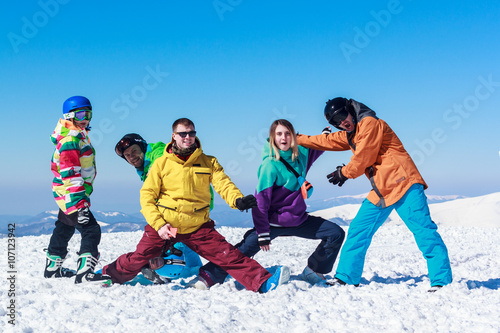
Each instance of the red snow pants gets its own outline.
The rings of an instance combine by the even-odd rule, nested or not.
[[[215,230],[213,221],[209,221],[202,225],[200,229],[190,234],[177,234],[173,242],[182,242],[192,250],[209,261],[219,266],[247,289],[253,291],[258,291],[261,286],[272,275],[256,261],[244,255],[236,248],[232,245],[219,233]],[[146,225],[144,234],[137,246],[136,251],[122,255],[117,260],[103,268],[102,272],[111,276],[114,283],[123,283],[132,279],[141,271],[141,268],[149,263],[149,259],[160,256],[165,242],[151,226]]]
[[[149,264],[150,259],[160,256],[165,242],[152,227],[149,224],[145,226],[145,231],[134,252],[127,253],[120,256],[112,263],[103,267],[102,273],[111,276],[113,283],[117,283],[122,284],[132,279],[140,273],[142,267]]]
[[[219,266],[247,289],[256,292],[266,280],[270,278],[271,274],[256,261],[246,256],[231,244],[219,233],[215,230],[213,221],[209,221],[202,225],[200,229],[190,234],[177,234],[175,240],[183,243],[195,252],[209,261]]]

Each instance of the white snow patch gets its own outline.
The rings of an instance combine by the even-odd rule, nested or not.
[[[498,332],[500,325],[500,228],[452,227],[440,225],[439,230],[449,250],[454,277],[454,282],[435,293],[426,292],[430,286],[425,262],[408,229],[400,225],[383,225],[377,233],[368,252],[361,287],[343,287],[311,286],[297,278],[318,242],[294,237],[285,237],[274,240],[269,252],[260,252],[254,257],[265,267],[288,264],[292,275],[289,283],[268,294],[260,294],[241,289],[232,280],[207,291],[185,288],[179,280],[160,286],[114,286],[107,288],[91,285],[75,285],[72,279],[43,279],[43,271],[45,253],[41,251],[49,242],[50,235],[20,237],[16,239],[16,273],[15,291],[16,313],[16,332],[143,332],[149,330],[163,332],[400,332]],[[134,250],[143,232],[103,233],[100,247],[101,257],[107,262],[114,260],[118,255]],[[7,316],[9,282],[5,277],[0,283],[2,299],[0,331],[13,331]],[[219,231],[233,244],[239,241],[246,230],[242,228],[220,227]],[[64,265],[75,269],[80,237],[77,233],[70,242],[70,257]],[[7,260],[2,260],[1,264],[5,273]]]

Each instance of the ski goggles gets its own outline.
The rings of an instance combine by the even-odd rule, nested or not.
[[[328,120],[328,122],[332,125],[336,127],[340,126],[341,123],[347,118],[349,114],[348,111],[345,106],[340,109],[336,110]]]
[[[195,131],[191,131],[187,132],[175,132],[175,134],[177,134],[181,136],[183,138],[184,138],[189,135],[191,137],[195,137],[197,132]]]
[[[123,157],[123,152],[128,148],[134,144],[138,143],[136,142],[134,142],[128,138],[123,138],[117,143],[115,147],[115,151],[118,156]]]
[[[165,266],[166,265],[176,265],[185,266],[185,260],[172,258],[162,257],[156,257],[149,260],[149,265],[151,269],[156,270],[161,268]]]
[[[88,120],[89,122],[92,118],[92,110],[84,109],[82,110],[74,110],[64,115],[65,120],[74,119],[78,121]]]

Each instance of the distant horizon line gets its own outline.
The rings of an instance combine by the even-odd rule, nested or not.
[[[427,195],[428,200],[429,199],[450,198],[450,200],[462,199],[469,198],[480,197],[489,195],[500,192],[500,191],[487,194],[475,196],[469,196],[457,194],[439,195]],[[14,214],[10,213],[6,214],[0,214],[0,216],[5,217],[19,217],[23,216],[28,217],[34,217],[41,214],[46,213],[58,214],[58,209],[50,209],[48,210],[44,210],[34,214]],[[308,200],[308,202],[315,202],[326,201],[334,199],[338,199],[353,198],[357,199],[366,197],[369,192],[355,195],[346,195],[327,198],[319,199]],[[140,214],[140,209],[136,212],[128,213],[115,209],[111,209],[109,210],[95,210],[93,211],[107,214],[112,213],[118,213],[128,215],[133,215]],[[218,198],[214,202],[224,202],[223,199]]]

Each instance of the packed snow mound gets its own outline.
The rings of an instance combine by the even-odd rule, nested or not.
[[[339,206],[321,210],[319,210],[309,213],[314,216],[318,216],[331,221],[335,223],[335,219],[339,219],[345,222],[344,225],[348,225],[354,218],[361,205],[362,204],[347,204]]]
[[[490,228],[500,227],[500,192],[477,197],[461,199],[445,202],[438,204],[431,204],[430,208],[433,220],[439,225],[454,226],[472,226]]]
[[[463,198],[429,205],[432,220],[439,226],[453,226],[472,227],[495,228],[500,227],[500,192],[477,197]],[[316,211],[310,214],[317,216],[336,222],[335,218],[347,222],[343,225],[349,224],[355,216],[361,205],[362,204],[347,204],[339,206]],[[390,215],[386,223],[391,224],[399,225],[403,223],[395,210]]]

